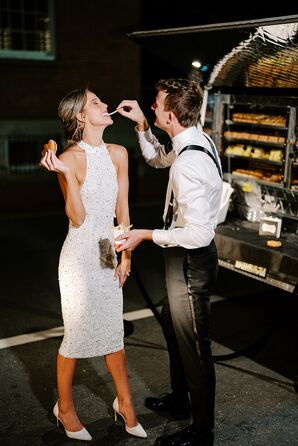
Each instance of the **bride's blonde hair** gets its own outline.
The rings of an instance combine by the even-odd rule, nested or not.
[[[83,123],[79,122],[77,118],[78,113],[84,112],[83,111],[87,101],[87,94],[89,90],[86,88],[84,89],[77,89],[70,92],[63,98],[59,104],[58,109],[58,115],[61,120],[63,124],[65,134],[66,144],[65,149],[73,145],[82,140],[83,135],[84,127]]]

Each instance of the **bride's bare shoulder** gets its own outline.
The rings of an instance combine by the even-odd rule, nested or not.
[[[121,158],[125,158],[129,155],[127,155],[127,151],[125,147],[121,145],[111,143],[107,143],[106,145],[109,152],[111,156],[113,156]]]
[[[59,155],[59,159],[63,161],[74,163],[78,162],[82,157],[82,154],[84,154],[84,150],[76,144],[71,146],[66,149]]]

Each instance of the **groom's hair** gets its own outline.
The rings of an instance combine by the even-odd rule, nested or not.
[[[196,126],[198,122],[203,96],[201,87],[194,81],[188,79],[174,78],[169,79],[162,79],[158,81],[155,87],[157,92],[162,91],[168,94],[165,99],[165,111],[172,111],[175,115],[180,125],[184,127]]]

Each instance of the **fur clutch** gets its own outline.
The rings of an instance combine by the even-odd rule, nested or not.
[[[108,239],[100,239],[99,241],[100,259],[100,263],[103,268],[108,268],[115,269],[117,266],[117,259],[114,247],[112,245],[110,240]]]

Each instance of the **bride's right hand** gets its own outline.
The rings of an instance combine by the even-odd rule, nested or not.
[[[56,156],[51,150],[46,150],[48,151],[42,152],[42,157],[40,162],[39,165],[45,168],[50,171],[56,172],[65,175],[69,172],[69,167],[66,165],[60,160]]]

